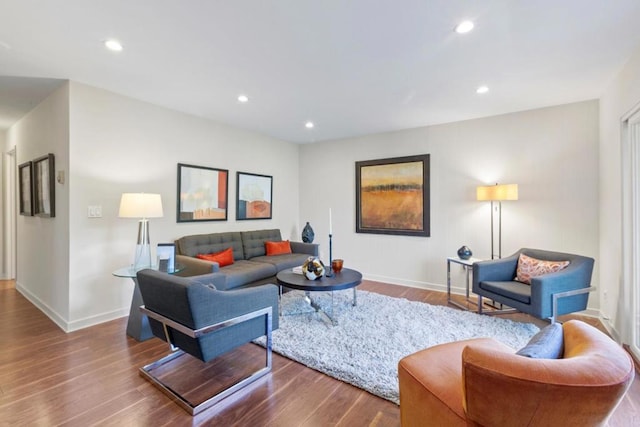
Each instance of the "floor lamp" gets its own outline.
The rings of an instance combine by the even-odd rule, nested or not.
[[[149,234],[149,226],[148,219],[162,217],[163,215],[161,198],[160,194],[138,193],[123,193],[121,199],[119,213],[119,217],[124,218],[139,218],[138,234],[133,269],[138,270],[152,267]]]
[[[501,258],[501,201],[509,201],[518,200],[518,184],[497,184],[490,186],[477,186],[477,201],[491,201],[491,259],[495,259],[494,242],[494,202],[497,202],[498,212],[498,251],[497,258]]]

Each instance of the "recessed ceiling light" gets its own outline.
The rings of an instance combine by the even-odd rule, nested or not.
[[[310,121],[309,121],[305,123],[305,127],[309,129],[313,128],[314,127],[314,123]]]
[[[474,27],[474,23],[471,21],[467,20],[462,22],[455,27],[455,31],[460,34],[464,34],[470,32]]]
[[[242,103],[245,103],[249,101],[249,99],[247,95],[239,95],[237,98],[238,101]]]
[[[476,93],[480,94],[484,94],[488,92],[489,90],[489,88],[485,85],[481,86],[480,86],[476,89]]]
[[[123,50],[123,48],[122,44],[118,41],[114,39],[109,39],[104,42],[105,46],[110,50],[118,52]]]

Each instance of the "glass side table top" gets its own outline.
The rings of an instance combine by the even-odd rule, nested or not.
[[[128,265],[130,266],[125,267],[115,270],[112,274],[117,277],[121,277],[132,278],[136,277],[137,271],[140,271],[142,269],[134,269],[132,265]],[[176,264],[172,270],[165,271],[169,274],[174,274],[178,273],[182,271],[186,268],[183,264]],[[157,271],[159,266],[155,265],[149,268]]]

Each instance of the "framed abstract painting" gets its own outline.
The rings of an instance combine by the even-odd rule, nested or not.
[[[430,236],[430,155],[421,155],[356,162],[356,233],[364,233],[404,235],[426,237]]]
[[[228,204],[228,170],[183,164],[178,164],[177,182],[177,222],[222,221],[227,220]]]
[[[273,178],[272,176],[247,173],[243,172],[237,172],[237,198],[236,220],[243,220],[272,219],[272,200]]]

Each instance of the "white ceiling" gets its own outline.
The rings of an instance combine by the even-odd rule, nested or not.
[[[640,43],[640,0],[186,0],[121,0],[99,1],[75,0],[0,0],[0,75],[48,80],[0,78],[0,127],[21,115],[14,110],[29,111],[37,87],[45,97],[59,82],[50,79],[69,79],[289,141],[305,143],[417,127],[597,98]],[[477,27],[467,35],[457,35],[452,29],[462,19],[473,19]],[[121,53],[108,52],[101,43],[108,38],[118,38],[125,47]],[[474,91],[481,83],[491,87],[488,94],[478,96]],[[250,102],[244,105],[235,100],[240,93],[248,94]],[[308,119],[317,124],[311,131],[303,126]],[[25,104],[17,93],[29,96]]]

